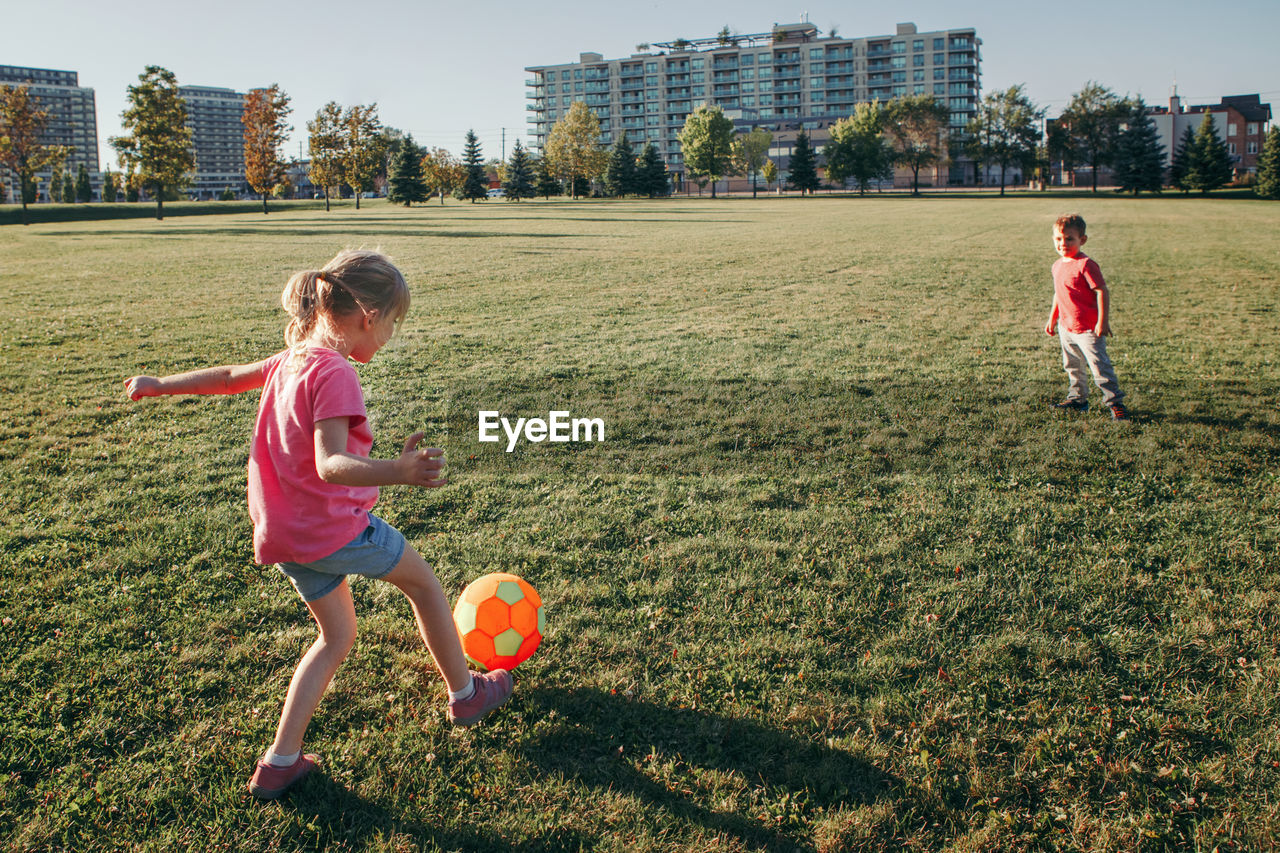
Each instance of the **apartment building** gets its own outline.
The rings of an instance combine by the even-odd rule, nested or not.
[[[245,190],[244,138],[242,120],[246,95],[226,88],[202,86],[179,86],[179,93],[186,103],[187,125],[193,132],[193,144],[195,152],[196,170],[187,191],[194,199],[214,199],[228,187],[239,193]]]
[[[820,148],[829,138],[829,126],[852,113],[858,103],[928,93],[949,107],[952,129],[961,132],[976,110],[980,91],[981,41],[972,28],[920,32],[913,23],[899,23],[893,35],[848,38],[822,34],[814,24],[802,23],[774,26],[771,32],[659,43],[626,58],[606,60],[599,53],[582,53],[577,62],[527,67],[530,148],[541,151],[554,124],[575,101],[584,101],[600,118],[602,144],[611,144],[625,131],[637,148],[650,141],[661,153],[678,188],[683,179],[683,161],[678,136],[688,114],[703,104],[721,107],[741,132],[760,126],[774,133],[775,147],[771,155],[785,176],[793,140],[803,129]],[[922,174],[922,183],[973,183],[973,164],[958,162],[928,177]]]
[[[67,146],[73,149],[67,160],[65,170],[74,176],[82,163],[95,176],[99,169],[99,151],[96,112],[95,89],[79,85],[78,72],[4,65],[0,65],[0,84],[29,87],[30,91],[39,101],[40,108],[48,112],[48,122],[39,142],[47,146]],[[17,199],[16,179],[12,175],[0,174],[0,179],[8,185],[10,199]],[[42,183],[46,187],[50,172],[37,173]]]

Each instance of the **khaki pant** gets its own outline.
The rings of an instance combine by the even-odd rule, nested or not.
[[[1092,332],[1072,333],[1059,324],[1058,333],[1063,355],[1063,366],[1071,382],[1065,399],[1085,401],[1088,396],[1088,376],[1092,374],[1094,381],[1102,392],[1104,405],[1120,403],[1124,396],[1106,350],[1106,338],[1097,336]]]

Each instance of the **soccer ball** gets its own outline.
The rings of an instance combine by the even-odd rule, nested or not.
[[[472,582],[462,591],[454,610],[454,618],[465,656],[474,664],[486,670],[501,668],[510,670],[528,658],[540,644],[544,627],[544,610],[540,596],[530,584],[515,575],[499,572],[485,575]]]

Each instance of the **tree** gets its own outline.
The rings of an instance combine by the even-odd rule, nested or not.
[[[46,165],[51,172],[49,192],[50,201],[55,203],[70,202],[74,201],[74,184],[69,175],[64,174],[67,159],[74,150],[71,146],[46,146]]]
[[[1274,199],[1280,199],[1280,127],[1272,126],[1265,139],[1258,162],[1257,171],[1257,181],[1254,188],[1255,193],[1261,198]]]
[[[1186,193],[1191,189],[1187,181],[1187,174],[1190,167],[1192,152],[1195,146],[1195,129],[1189,125],[1184,130],[1183,134],[1175,151],[1170,170],[1170,184]]]
[[[429,189],[440,194],[440,201],[444,206],[446,196],[461,187],[466,175],[465,170],[461,163],[445,149],[436,148],[422,159],[422,170],[425,181]]]
[[[620,137],[611,149],[604,177],[605,190],[609,196],[620,197],[636,193],[636,159],[634,150],[624,130]]]
[[[506,167],[506,178],[504,182],[504,195],[509,200],[518,202],[526,198],[534,198],[537,194],[533,165],[526,150],[518,139],[514,146]]]
[[[775,183],[778,178],[778,170],[776,164],[773,160],[767,160],[764,164],[761,170],[761,176],[765,179],[767,187]]]
[[[734,129],[732,120],[725,115],[722,109],[704,104],[688,115],[684,126],[678,135],[684,158],[686,170],[701,185],[709,180],[712,188],[712,198],[716,197],[715,182],[732,172],[733,166],[733,151]]]
[[[797,137],[790,159],[788,184],[793,188],[800,190],[802,194],[814,194],[820,185],[816,167],[816,153],[806,132],[802,129]]]
[[[291,128],[285,119],[291,110],[289,97],[281,91],[276,83],[269,87],[250,90],[246,98],[242,117],[245,178],[253,190],[261,194],[264,214],[268,213],[267,197],[286,177],[287,164],[281,154],[281,148]]]
[[[733,155],[736,169],[739,173],[750,176],[752,180],[753,199],[757,196],[757,181],[760,170],[766,161],[773,142],[773,134],[762,128],[753,128],[749,133],[737,136],[733,144]]]
[[[864,194],[872,180],[892,179],[893,152],[883,137],[884,109],[878,102],[857,104],[852,115],[837,122],[831,129],[831,141],[825,149],[828,180],[842,183],[849,178],[855,179],[860,194]]]
[[[637,192],[650,198],[667,196],[672,192],[666,166],[653,143],[647,142],[642,152],[637,172]]]
[[[1064,133],[1063,146],[1071,151],[1073,158],[1088,164],[1092,171],[1092,192],[1097,192],[1099,170],[1104,166],[1113,164],[1116,142],[1121,124],[1129,114],[1128,104],[1107,88],[1090,80],[1080,92],[1075,93],[1058,120],[1058,125]]]
[[[912,171],[912,193],[919,195],[919,172],[925,167],[944,164],[947,160],[947,148],[946,133],[949,114],[945,105],[937,102],[932,95],[923,94],[894,99],[886,106],[885,117],[886,133],[894,146],[894,161]]]
[[[1019,84],[985,96],[974,117],[966,127],[967,139],[962,146],[970,157],[983,166],[996,165],[1000,167],[1000,194],[1004,195],[1008,167],[1019,164],[1025,172],[1034,167],[1035,151],[1039,136],[1039,123],[1043,113],[1024,93],[1023,86]]]
[[[340,166],[343,181],[351,188],[356,200],[356,208],[359,209],[361,194],[374,188],[376,178],[382,167],[384,142],[381,123],[377,115],[377,104],[351,106],[342,114]]]
[[[1206,112],[1203,120],[1194,137],[1187,170],[1184,180],[1189,189],[1197,189],[1204,193],[1222,187],[1231,181],[1233,176],[1230,157],[1228,149],[1219,136],[1211,114]]]
[[[88,172],[84,163],[80,163],[78,169],[74,187],[75,191],[75,201],[82,203],[87,203],[92,201],[92,188]]]
[[[465,139],[462,161],[465,172],[465,176],[458,195],[464,200],[469,199],[473,204],[475,200],[487,198],[488,190],[488,183],[480,144],[476,135],[473,130],[468,130]]]
[[[331,101],[318,110],[314,119],[308,122],[310,167],[309,177],[313,185],[323,188],[327,212],[330,208],[330,192],[342,182],[342,150],[343,146],[342,123],[342,109],[337,102]]]
[[[412,135],[405,135],[395,147],[388,170],[387,198],[390,203],[401,203],[408,208],[414,202],[426,202],[430,196],[430,189],[424,176],[423,163],[426,154],[413,140]]]
[[[552,195],[559,195],[563,194],[563,188],[552,172],[549,159],[545,156],[538,159],[536,169],[536,193],[549,200]]]
[[[50,181],[48,193],[50,202],[55,203],[62,203],[64,194],[64,176],[62,170],[62,165],[58,164],[51,171]]]
[[[23,207],[22,220],[24,225],[28,224],[28,205],[32,199],[36,174],[46,162],[47,150],[39,139],[48,124],[48,113],[40,108],[40,100],[30,93],[28,87],[3,85],[0,89],[0,163],[15,175],[18,181],[18,194]]]
[[[105,203],[115,203],[119,197],[119,179],[117,174],[108,169],[103,175],[102,201]]]
[[[1144,191],[1159,193],[1164,186],[1164,160],[1165,146],[1161,144],[1155,126],[1142,99],[1138,99],[1131,104],[1131,111],[1126,125],[1121,131],[1117,140],[1115,160],[1115,174],[1120,191],[1135,194]]]
[[[544,153],[553,172],[569,185],[572,198],[577,198],[580,180],[591,181],[599,177],[607,167],[608,153],[599,146],[600,127],[598,118],[583,101],[574,101],[570,107],[569,112],[554,125],[549,133]]]
[[[108,140],[118,153],[121,163],[136,170],[136,178],[140,186],[151,190],[157,202],[157,219],[163,219],[163,202],[167,191],[176,191],[186,184],[188,174],[194,170],[196,165],[192,147],[192,132],[186,122],[187,116],[184,99],[179,95],[176,77],[172,72],[157,66],[147,66],[139,78],[139,83],[128,87],[128,106],[122,114],[122,126],[127,135]]]

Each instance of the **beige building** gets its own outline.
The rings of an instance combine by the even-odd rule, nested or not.
[[[79,86],[78,72],[0,65],[0,84],[29,87],[30,91],[39,101],[40,108],[48,112],[48,124],[40,139],[42,146],[67,146],[73,149],[67,160],[64,171],[74,177],[82,163],[93,178],[96,187],[99,167],[99,153],[96,117],[95,89]],[[17,200],[16,178],[1,169],[0,179],[7,183],[9,200]],[[42,199],[48,186],[49,171],[39,173]]]
[[[196,171],[187,192],[194,198],[215,198],[228,187],[238,193],[245,191],[244,137],[242,120],[246,95],[226,88],[199,86],[179,86],[179,93],[186,103],[187,126],[192,129],[196,163]]]
[[[952,127],[960,132],[976,111],[980,89],[981,41],[972,28],[920,32],[913,23],[898,24],[895,34],[852,38],[823,34],[810,23],[775,25],[770,32],[658,43],[626,58],[606,60],[599,53],[582,53],[577,62],[527,67],[530,148],[541,151],[551,129],[575,101],[584,101],[601,120],[601,144],[612,144],[625,131],[637,150],[652,142],[663,157],[677,187],[683,179],[683,161],[677,136],[688,114],[704,104],[721,107],[742,132],[760,126],[775,133],[775,149],[772,156],[785,177],[791,145],[802,128],[820,149],[829,137],[828,127],[852,113],[856,103],[927,93],[949,107]],[[973,183],[973,166],[962,162],[928,178],[934,184]]]

